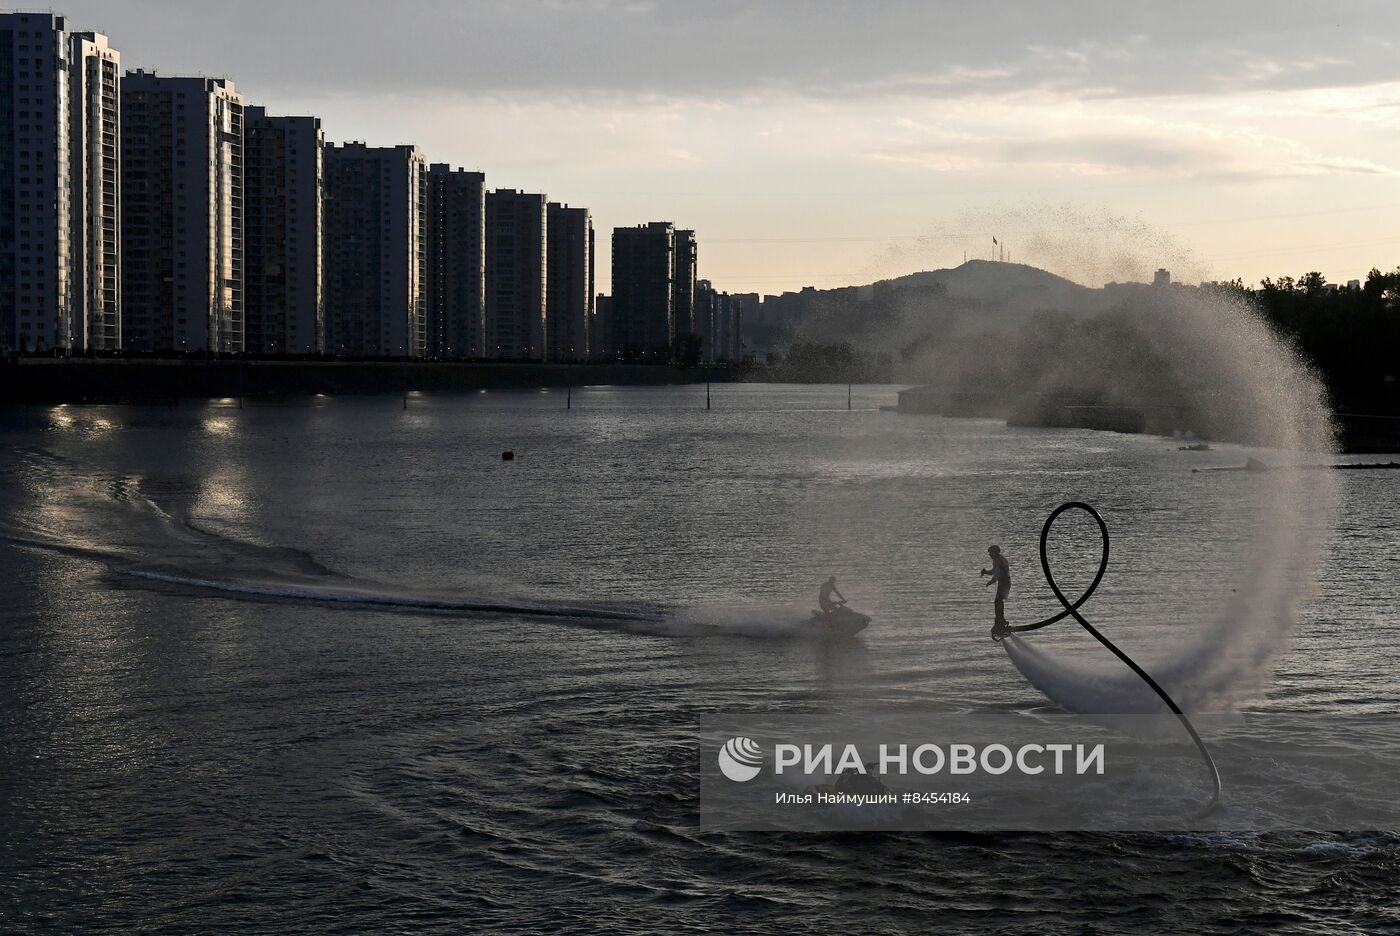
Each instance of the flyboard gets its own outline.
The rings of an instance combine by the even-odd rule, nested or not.
[[[1040,562],[1046,580],[1063,609],[1057,614],[1036,622],[1019,626],[1001,625],[993,629],[992,640],[999,642],[1012,635],[1041,629],[1070,617],[1144,681],[1177,718],[1196,746],[1208,770],[1213,788],[1212,797],[1200,815],[1206,816],[1219,808],[1222,789],[1220,775],[1211,753],[1184,712],[1171,697],[1147,672],[1082,616],[1079,610],[1097,590],[1107,570],[1110,551],[1110,540],[1107,525],[1099,513],[1090,504],[1071,502],[1062,505],[1052,512],[1042,529],[1040,540]],[[1086,590],[1073,602],[1064,594],[1051,572],[1048,555],[1049,534],[1058,518],[1072,509],[1088,513],[1098,526],[1102,544],[1100,564],[1096,574]]]
[[[857,612],[843,605],[830,612],[812,611],[812,622],[823,631],[823,636],[830,638],[841,638],[854,636],[865,629],[871,621],[871,617]]]

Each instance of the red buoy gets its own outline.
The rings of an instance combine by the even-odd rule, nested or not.
[[[513,450],[507,450],[502,453],[502,459],[505,461],[513,461],[515,456]]]

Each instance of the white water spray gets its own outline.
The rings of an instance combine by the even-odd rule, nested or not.
[[[1291,351],[1280,342],[1250,310],[1217,294],[1185,292],[1156,296],[1145,328],[1153,330],[1152,341],[1172,341],[1174,378],[1189,398],[1180,402],[1209,414],[1218,431],[1268,447],[1273,470],[1250,475],[1260,513],[1244,574],[1227,600],[1196,604],[1194,638],[1158,651],[1148,669],[1185,710],[1228,709],[1264,686],[1273,660],[1287,645],[1301,602],[1312,593],[1322,548],[1336,516],[1337,498],[1333,472],[1316,468],[1333,450],[1333,430],[1321,386]],[[1163,711],[1165,706],[1135,675],[1110,656],[1085,662],[1068,660],[1029,637],[1005,640],[1007,655],[1031,683],[1057,703],[1072,711],[1116,714]],[[1082,610],[1086,617],[1111,634],[1114,622],[1096,617],[1091,603]],[[1054,565],[1054,537],[1049,552]]]

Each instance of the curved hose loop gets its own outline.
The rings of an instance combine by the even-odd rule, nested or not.
[[[1040,539],[1040,553],[1042,569],[1055,594],[1065,609],[1057,614],[1034,623],[1003,628],[1008,632],[1026,632],[1046,627],[1073,615],[1082,622],[1076,612],[1096,592],[1108,568],[1110,549],[1110,539],[1105,520],[1090,506],[1076,501],[1062,505],[1051,514],[1043,527]],[[1067,602],[1054,580],[1049,568],[1047,547],[1050,532],[1059,516],[1072,509],[1080,509],[1088,512],[1098,525],[1101,539],[1101,554],[1099,567],[1091,583],[1074,603]]]
[[[1195,744],[1207,767],[1213,787],[1212,798],[1197,817],[1204,817],[1214,812],[1220,805],[1222,786],[1220,776],[1212,755],[1187,716],[1164,689],[1141,667],[1081,615],[1079,609],[1097,589],[1103,578],[1107,568],[1110,550],[1108,529],[1101,515],[1090,505],[1080,502],[1069,502],[1058,507],[1049,517],[1043,527],[1040,539],[1040,559],[1043,573],[1055,596],[1065,609],[1057,615],[1031,624],[1007,628],[1010,632],[1023,632],[1037,629],[1071,616],[1092,636],[1142,679],[1177,717]],[[1048,543],[1051,530],[1058,518],[1070,510],[1080,510],[1090,515],[1099,527],[1102,545],[1100,566],[1092,582],[1080,597],[1072,604],[1062,591],[1051,572],[1048,554]]]

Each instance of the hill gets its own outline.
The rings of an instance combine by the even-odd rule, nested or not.
[[[753,345],[782,345],[791,341],[826,343],[849,342],[868,351],[898,353],[916,343],[1020,326],[1037,312],[1053,311],[1078,316],[1103,310],[1108,301],[1104,290],[1088,288],[1044,270],[1022,264],[973,259],[955,268],[914,273],[864,286],[831,290],[806,290],[764,300],[763,313],[748,320]]]
[[[880,284],[897,289],[923,289],[941,286],[950,298],[989,301],[1030,301],[1060,306],[1091,302],[1100,291],[1087,288],[1050,272],[1024,264],[981,260],[971,260],[955,268],[915,273],[884,281]]]

